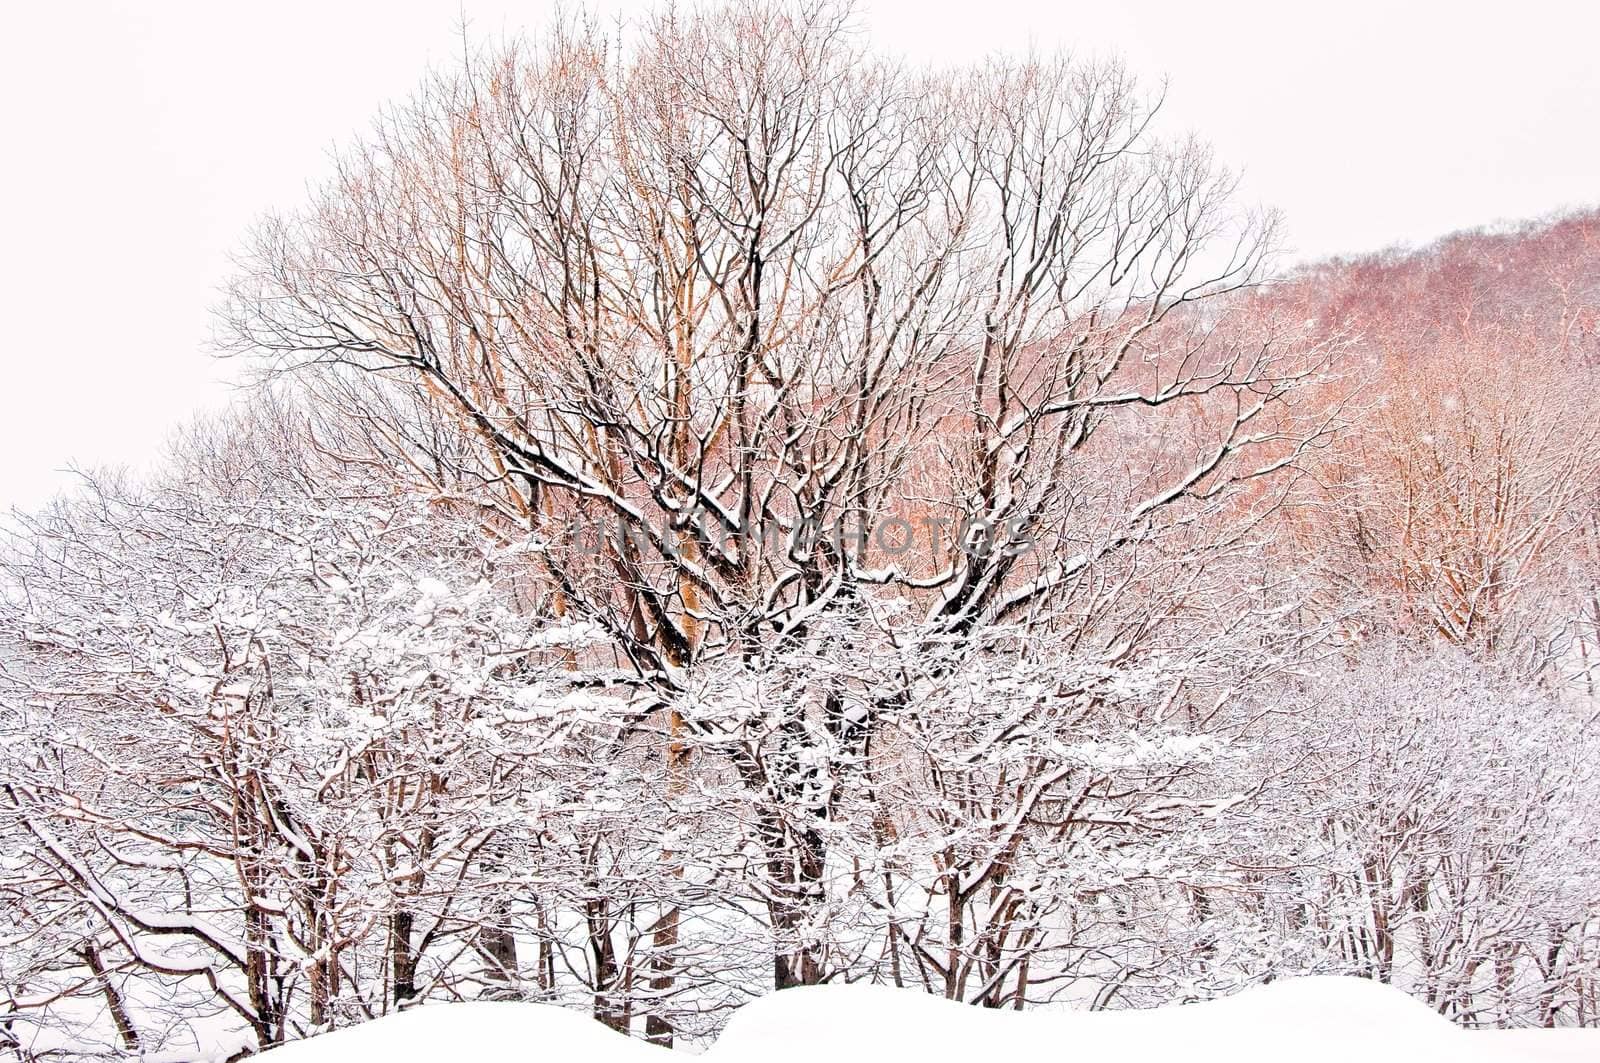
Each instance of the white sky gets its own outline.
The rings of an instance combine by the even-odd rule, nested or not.
[[[231,367],[205,354],[210,309],[245,227],[267,207],[293,207],[327,168],[328,150],[360,129],[383,102],[404,95],[429,64],[449,62],[463,13],[476,33],[539,27],[555,6],[547,0],[277,0],[260,3],[8,3],[0,17],[0,321],[0,507],[39,505],[69,480],[61,470],[71,463],[147,466],[177,423],[225,400]],[[1224,162],[1245,171],[1248,199],[1284,209],[1292,248],[1306,258],[1425,240],[1454,229],[1600,201],[1600,3],[1506,2],[1103,0],[1093,3],[1010,0],[870,0],[860,14],[875,43],[916,60],[951,61],[1028,47],[1122,54],[1147,81],[1170,76],[1169,121],[1208,137]],[[640,7],[613,0],[605,11]]]

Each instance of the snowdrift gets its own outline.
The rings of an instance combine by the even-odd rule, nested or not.
[[[1585,1030],[1529,1031],[1462,1031],[1394,988],[1361,979],[1312,978],[1281,981],[1217,1001],[1154,1010],[1086,1013],[1052,1010],[1018,1013],[981,1010],[912,991],[860,986],[804,988],[769,996],[744,1007],[704,1058],[711,1063],[885,1063],[906,1058],[981,1061],[1079,1060],[1298,1063],[1568,1061],[1600,1059],[1600,1032]],[[579,1013],[536,1004],[467,1003],[432,1005],[280,1048],[268,1054],[273,1063],[408,1063],[412,1061],[583,1061],[587,1063],[666,1063],[666,1051],[616,1034]]]

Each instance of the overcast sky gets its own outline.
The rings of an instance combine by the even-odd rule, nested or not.
[[[477,35],[536,29],[555,5],[541,0],[343,0],[126,4],[12,2],[0,16],[0,196],[6,213],[0,283],[4,370],[0,377],[0,507],[38,505],[67,481],[68,464],[149,466],[175,425],[225,400],[231,367],[206,354],[210,309],[242,233],[260,211],[292,207],[327,169],[329,150],[361,129],[381,103],[404,95],[429,65],[450,62],[462,16]],[[1168,128],[1199,131],[1228,164],[1245,171],[1248,199],[1283,209],[1293,251],[1308,258],[1424,241],[1455,229],[1600,201],[1600,6],[1592,3],[1241,2],[1014,0],[874,0],[859,16],[875,43],[918,61],[945,62],[1029,47],[1122,55],[1143,78],[1170,78]],[[602,9],[627,11],[643,5],[612,2]]]

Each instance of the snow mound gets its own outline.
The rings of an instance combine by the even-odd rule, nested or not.
[[[283,1046],[264,1054],[269,1063],[466,1063],[513,1061],[561,1063],[672,1063],[673,1057],[661,1049],[616,1033],[585,1014],[551,1005],[501,1002],[470,1002],[427,1005]]]
[[[1082,1012],[1047,1009],[1020,1013],[977,1009],[911,991],[879,987],[835,986],[795,989],[763,998],[743,1008],[704,1058],[710,1063],[883,1063],[897,1059],[1004,1060],[1114,1060],[1118,1063],[1171,1060],[1186,1063],[1320,1063],[1559,1061],[1600,1058],[1600,1031],[1462,1031],[1394,988],[1352,977],[1284,980],[1217,1001],[1145,1011]],[[432,1005],[272,1051],[273,1063],[301,1063],[580,1060],[590,1063],[661,1063],[670,1058],[662,1050],[614,1033],[583,1015],[546,1005],[471,1003]]]

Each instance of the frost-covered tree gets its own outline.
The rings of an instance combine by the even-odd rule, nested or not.
[[[764,816],[755,882],[779,931],[818,919],[829,821],[885,721],[913,691],[855,700],[804,674],[779,692],[759,730],[731,737],[674,707],[711,672],[781,654],[882,601],[901,602],[917,618],[906,637],[920,647],[983,639],[1012,624],[1053,631],[1087,660],[1129,660],[1183,604],[1184,568],[1238,540],[1273,503],[1300,454],[1330,428],[1326,413],[1294,403],[1298,386],[1326,366],[1328,345],[1227,299],[1262,278],[1274,221],[1233,205],[1233,180],[1199,143],[1163,143],[1149,132],[1155,106],[1117,65],[1042,58],[940,73],[914,73],[860,49],[842,7],[746,5],[653,17],[620,42],[580,22],[558,25],[540,42],[476,57],[385,116],[308,208],[261,226],[226,310],[230,343],[276,369],[309,372],[326,392],[350,395],[352,375],[381,373],[467,442],[441,463],[418,460],[411,430],[369,435],[387,460],[454,483],[479,481],[473,498],[521,536],[548,542],[538,556],[563,608],[601,626],[639,689],[665,712],[664,769],[675,794],[693,790],[695,749],[721,748]],[[804,944],[788,942],[774,958],[775,987],[818,981],[824,970]],[[1147,555],[1171,566],[1174,593],[1140,581]],[[663,956],[679,933],[670,912],[657,931]],[[559,535],[576,521],[594,535]]]
[[[1276,742],[1272,757],[1285,766],[1280,828],[1300,827],[1276,857],[1293,884],[1284,895],[1296,913],[1291,924],[1314,940],[1322,969],[1354,971],[1403,986],[1444,1013],[1468,1025],[1554,1025],[1593,1021],[1595,905],[1600,883],[1600,821],[1595,815],[1597,733],[1592,707],[1573,706],[1510,675],[1485,669],[1458,646],[1446,644],[1431,652],[1371,649],[1358,664],[1334,664],[1296,697],[1295,728]]]
[[[0,632],[7,648],[0,686],[9,735],[0,786],[12,839],[6,883],[27,898],[5,952],[29,959],[7,975],[25,1022],[73,1021],[73,1000],[103,994],[124,1049],[156,1050],[192,1033],[196,1013],[232,1016],[260,1046],[397,1007],[437,982],[514,988],[520,971],[496,880],[505,878],[500,841],[564,800],[544,758],[562,736],[584,725],[553,710],[573,688],[564,649],[590,637],[581,628],[536,626],[514,601],[517,564],[502,561],[473,529],[438,518],[421,500],[306,476],[291,463],[293,419],[266,415],[247,433],[197,432],[182,446],[179,474],[147,487],[101,478],[27,525],[5,556]],[[564,786],[582,777],[562,758]]]

